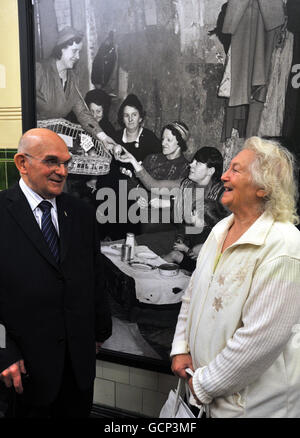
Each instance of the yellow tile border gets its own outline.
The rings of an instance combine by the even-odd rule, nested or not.
[[[0,107],[0,120],[21,120],[22,116],[22,111],[21,107]]]

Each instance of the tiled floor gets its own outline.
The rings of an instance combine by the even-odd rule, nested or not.
[[[14,163],[13,158],[17,150],[9,149],[1,149],[0,152],[0,190],[6,189],[14,184],[18,179],[19,175]]]

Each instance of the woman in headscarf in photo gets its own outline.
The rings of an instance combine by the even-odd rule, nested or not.
[[[83,34],[74,28],[67,26],[59,32],[51,57],[36,63],[36,98],[37,120],[65,118],[73,111],[78,121],[85,131],[94,137],[102,141],[107,149],[111,150],[115,143],[113,139],[103,131],[89,110],[82,96],[78,86],[78,79],[75,71],[75,67],[80,58],[80,54],[83,44]]]
[[[161,139],[161,151],[158,153],[150,154],[142,161],[142,165],[146,173],[154,180],[152,181],[163,180],[174,181],[181,180],[187,176],[189,172],[189,163],[183,154],[187,148],[187,141],[189,134],[188,128],[183,122],[175,121],[167,124],[162,128]],[[134,170],[139,163],[133,155],[124,148],[123,149],[123,154],[119,158],[122,163],[125,156],[131,157],[132,161],[128,160],[132,165]],[[162,229],[161,225],[156,225],[149,223],[143,225],[142,232],[157,231]],[[130,185],[131,187],[135,186],[144,181],[136,174],[131,180]],[[138,200],[139,205],[146,208],[148,203],[142,194]],[[145,189],[149,189],[149,185],[144,185]],[[157,223],[161,223],[159,219]]]

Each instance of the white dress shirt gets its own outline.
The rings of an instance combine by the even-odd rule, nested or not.
[[[26,184],[22,178],[21,178],[19,182],[20,187],[26,198],[30,206],[40,228],[41,228],[41,221],[43,212],[39,207],[40,202],[41,202],[45,199],[35,192]],[[51,208],[51,215],[52,221],[59,236],[59,232],[58,217],[57,212],[56,197],[50,199],[46,199],[52,204],[53,208]]]

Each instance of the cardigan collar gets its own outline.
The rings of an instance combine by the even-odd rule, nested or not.
[[[259,246],[263,245],[265,241],[270,229],[274,222],[274,219],[269,213],[263,212],[256,220],[240,238],[229,247],[245,244],[250,244],[254,245]],[[234,220],[234,213],[222,220],[214,227],[212,231],[216,239],[219,244],[224,241],[226,235],[228,231]]]

